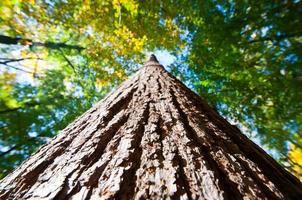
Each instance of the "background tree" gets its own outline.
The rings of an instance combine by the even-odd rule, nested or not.
[[[1,14],[0,19],[0,64],[1,68],[0,121],[0,176],[6,174],[50,137],[54,135],[71,121],[137,69],[148,51],[165,50],[177,59],[167,68],[211,103],[222,114],[237,125],[250,131],[250,137],[254,138],[284,165],[297,174],[301,172],[301,157],[302,137],[301,133],[302,111],[301,77],[302,41],[302,5],[301,1],[256,2],[250,1],[196,1],[155,0],[145,1],[126,0],[68,1],[59,0],[51,1],[38,0],[28,1],[11,1],[5,0],[0,3]],[[7,43],[8,36],[14,42]]]

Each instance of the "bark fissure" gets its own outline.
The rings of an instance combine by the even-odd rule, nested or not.
[[[193,199],[192,198],[192,194],[191,189],[187,176],[185,174],[184,170],[183,170],[186,164],[186,163],[180,156],[178,151],[176,151],[175,154],[175,159],[179,168],[178,167],[179,176],[177,180],[177,183],[180,184],[180,187],[183,187],[187,195],[189,200]]]

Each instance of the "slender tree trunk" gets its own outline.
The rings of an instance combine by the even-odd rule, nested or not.
[[[112,93],[73,122],[48,144],[43,147],[0,183],[0,197],[4,199],[14,198],[19,199],[216,199],[302,199],[302,186],[298,179],[285,170],[259,147],[252,142],[237,129],[221,117],[207,104],[159,65],[155,57],[151,57],[144,67]]]

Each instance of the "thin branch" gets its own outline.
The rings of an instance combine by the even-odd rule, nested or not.
[[[0,157],[2,157],[14,150],[18,147],[21,147],[23,145],[15,145],[6,151],[0,153]]]
[[[0,64],[4,64],[4,65],[8,63],[21,61],[25,60],[25,58],[22,58],[18,59],[4,59],[6,60],[5,61],[1,61]],[[1,60],[5,60],[3,59],[0,59]]]
[[[61,53],[63,57],[68,64],[73,70],[75,72],[76,72],[75,67],[68,58],[67,58],[62,50],[63,49],[59,49],[59,50]]]
[[[33,72],[22,69],[21,68],[6,64],[2,62],[0,62],[0,64],[1,64],[6,67],[13,68],[13,69],[21,71],[26,73],[33,74]]]

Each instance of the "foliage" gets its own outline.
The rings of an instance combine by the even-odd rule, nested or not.
[[[1,0],[0,11],[5,14],[0,16],[0,34],[18,39],[18,45],[0,44],[1,87],[0,100],[0,176],[4,175],[32,153],[39,146],[78,116],[138,68],[138,64],[143,62],[145,53],[159,49],[168,51],[177,58],[168,68],[202,96],[227,118],[248,129],[250,133],[255,133],[263,146],[270,150],[279,161],[293,171],[301,171],[299,158],[302,148],[301,130],[302,118],[302,92],[300,88],[302,77],[301,71],[302,57],[302,1],[230,1],[164,0],[159,1],[115,0],[80,1],[76,0],[30,0]],[[66,48],[67,46],[81,48]]]
[[[302,149],[293,145],[291,145],[291,151],[289,153],[289,158],[288,162],[290,162],[290,165],[292,169],[295,173],[301,180],[302,174]]]

